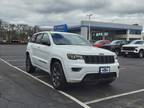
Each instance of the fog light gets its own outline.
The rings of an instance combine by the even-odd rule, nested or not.
[[[136,48],[135,51],[138,51]]]
[[[78,72],[83,68],[71,68],[73,72],[74,70],[74,72]]]

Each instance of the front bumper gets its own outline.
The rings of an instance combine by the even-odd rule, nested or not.
[[[111,79],[116,79],[118,77],[119,73],[119,65],[116,61],[116,63],[110,64],[82,64],[84,63],[80,64],[67,64],[66,69],[65,67],[66,74],[66,78],[67,82],[71,83],[75,83],[84,82],[82,81],[86,82],[88,81],[89,83],[90,79],[92,81],[101,80],[105,80],[110,78]],[[104,66],[108,67],[106,66],[110,67],[110,72],[108,73],[103,74],[99,72],[100,67],[106,67]],[[73,71],[72,68],[82,68],[78,71]]]
[[[138,51],[134,50],[122,50],[121,53],[127,55],[134,55],[140,53]]]
[[[85,82],[83,83],[88,82],[94,82],[98,83],[96,82],[107,81],[111,81],[116,79],[117,77],[117,73],[115,72],[109,72],[111,73],[100,74],[102,73],[88,74],[83,78],[82,82]]]

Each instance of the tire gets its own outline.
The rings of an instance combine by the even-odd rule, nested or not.
[[[140,58],[143,58],[144,56],[144,52],[141,50],[138,54],[139,59]]]
[[[26,72],[31,73],[33,73],[35,71],[35,67],[32,65],[31,60],[29,55],[27,55],[26,58]]]
[[[120,50],[118,49],[115,50],[116,55],[120,55]]]
[[[123,57],[127,57],[127,54],[123,54]]]
[[[51,80],[52,84],[55,89],[61,90],[66,88],[67,84],[63,70],[63,68],[60,62],[59,61],[55,61],[57,62],[52,63],[51,70]]]

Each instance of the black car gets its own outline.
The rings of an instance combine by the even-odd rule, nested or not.
[[[112,41],[110,44],[106,44],[102,46],[102,48],[110,50],[114,52],[118,55],[122,54],[121,53],[121,50],[122,46],[129,43],[128,41],[124,40],[116,40]]]

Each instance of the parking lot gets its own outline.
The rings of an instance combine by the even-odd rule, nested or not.
[[[128,57],[127,58],[119,57],[120,71],[119,78],[109,86],[97,85],[90,84],[82,85],[79,84],[73,85],[68,89],[64,91],[58,91],[51,88],[49,75],[46,73],[38,69],[32,75],[25,74],[25,55],[26,45],[0,45],[0,83],[4,87],[0,87],[0,107],[3,108],[11,107],[12,108],[47,108],[45,107],[52,108],[65,108],[69,107],[76,108],[86,107],[97,108],[144,108],[144,59]],[[14,93],[15,89],[20,92]],[[1,98],[6,95],[8,98]],[[15,87],[20,87],[20,90],[19,90]],[[33,96],[29,94],[36,94]],[[16,101],[21,100],[19,103]],[[11,86],[13,82],[14,86]],[[4,88],[4,93],[3,91]]]

